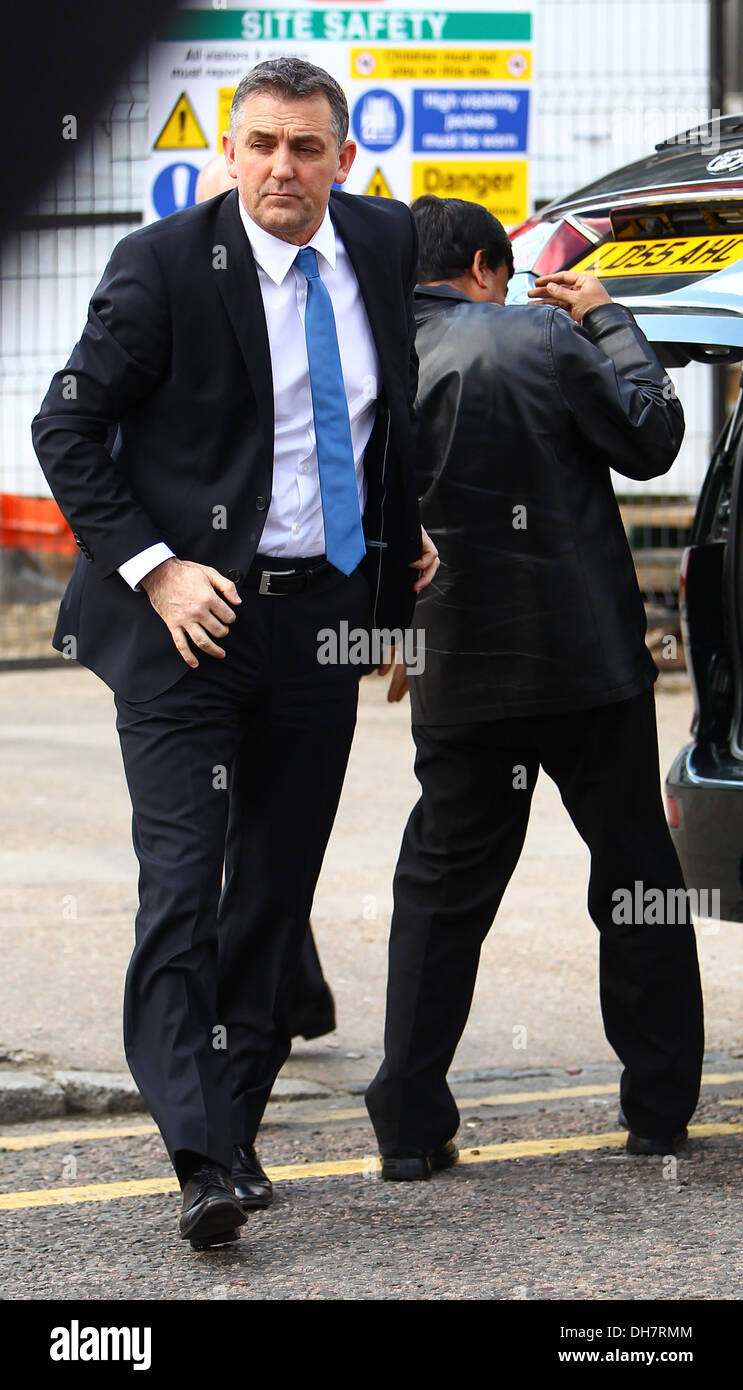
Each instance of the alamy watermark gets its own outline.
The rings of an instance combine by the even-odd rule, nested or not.
[[[638,104],[613,109],[611,113],[611,138],[613,143],[623,145],[653,146],[662,143],[684,147],[697,146],[709,152],[717,152],[720,147],[720,110],[703,107],[655,107]]]
[[[73,1319],[69,1326],[56,1326],[51,1331],[50,1359],[55,1362],[116,1361],[131,1362],[133,1371],[150,1369],[152,1362],[151,1350],[152,1332],[151,1327],[103,1327],[80,1325],[79,1319]]]
[[[425,633],[424,629],[350,628],[348,621],[344,619],[339,624],[337,629],[325,628],[317,632],[318,647],[317,660],[321,665],[352,665],[376,667],[391,662],[394,658],[395,648],[401,656],[408,674],[421,675],[425,668]]]
[[[721,894],[719,889],[675,889],[645,888],[643,880],[635,880],[633,888],[618,888],[612,892],[612,922],[617,925],[671,925],[692,923],[692,916],[719,920],[721,916]]]

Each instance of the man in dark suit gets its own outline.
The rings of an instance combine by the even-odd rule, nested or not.
[[[359,667],[318,662],[318,633],[346,621],[352,627],[405,627],[438,559],[419,526],[412,457],[412,404],[416,383],[412,299],[418,249],[410,211],[399,203],[330,192],[347,177],[355,154],[343,91],[327,73],[297,58],[261,63],[238,85],[223,148],[238,189],[137,231],[118,244],[92,300],[87,325],[65,369],[56,375],[33,426],[35,450],[82,552],[61,607],[54,643],[92,669],[113,688],[140,870],[140,905],[123,1009],[129,1066],[160,1128],[183,1189],[180,1233],[198,1247],[233,1239],[247,1209],[270,1202],[271,1186],[255,1155],[254,1138],[274,1080],[290,1049],[287,1001],[321,864],[337,807],[356,718]]]
[[[309,921],[294,978],[293,986],[288,1000],[287,1013],[291,1037],[302,1036],[308,1041],[336,1030],[335,1004],[332,992],[324,976],[311,925]],[[202,167],[196,182],[195,203],[203,202],[236,187],[236,178],[228,171],[224,156],[221,152]]]
[[[647,480],[670,468],[684,435],[683,412],[664,368],[627,309],[613,302],[597,278],[567,271],[536,283],[537,305],[504,306],[513,257],[504,229],[482,206],[425,196],[412,205],[419,232],[422,282],[416,291],[417,349],[420,358],[418,470],[421,516],[441,552],[441,572],[418,606],[415,625],[425,634],[426,669],[409,677],[420,799],[410,815],[395,875],[384,1062],[366,1095],[389,1180],[417,1180],[454,1163],[458,1110],[445,1078],[469,1012],[482,944],[521,852],[540,765],[554,779],[575,826],[592,851],[588,909],[600,932],[600,996],[606,1036],[624,1065],[620,1095],[630,1154],[670,1153],[681,1143],[698,1098],[703,1048],[702,1002],[694,931],[661,798],[653,689],[657,671],[644,642],[645,614],[609,471]],[[398,667],[392,697],[402,692]]]

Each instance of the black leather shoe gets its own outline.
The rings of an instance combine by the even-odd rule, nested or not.
[[[236,1228],[242,1225],[247,1219],[236,1196],[230,1174],[217,1164],[203,1163],[185,1182],[182,1195],[182,1210],[179,1222],[180,1238],[189,1239],[193,1248],[199,1250],[230,1243],[238,1239]]]
[[[648,1138],[639,1135],[632,1131],[623,1111],[620,1107],[618,1118],[620,1127],[629,1130],[626,1145],[626,1153],[637,1156],[660,1155],[673,1155],[687,1142],[688,1134],[686,1127],[677,1136]]]
[[[302,1036],[305,1040],[311,1040],[333,1032],[336,1028],[336,1017],[334,999],[331,990],[327,987],[324,992],[312,998],[290,1004],[288,1014],[290,1033],[292,1037]]]
[[[430,1179],[434,1173],[453,1166],[458,1158],[459,1152],[453,1140],[448,1140],[428,1156],[405,1156],[383,1157],[381,1173],[382,1178],[387,1181],[413,1181]]]
[[[273,1185],[263,1169],[252,1145],[239,1145],[234,1147],[232,1176],[236,1195],[244,1212],[267,1208],[273,1202]]]

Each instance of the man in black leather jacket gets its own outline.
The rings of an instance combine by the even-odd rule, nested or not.
[[[592,852],[588,908],[600,932],[600,996],[606,1036],[623,1063],[620,1122],[627,1125],[629,1153],[669,1153],[679,1147],[698,1097],[703,1047],[702,1003],[694,930],[661,799],[653,689],[656,669],[644,642],[645,614],[609,471],[647,480],[670,469],[685,432],[682,409],[664,368],[628,310],[612,301],[597,278],[566,271],[536,282],[535,303],[503,307],[514,260],[505,231],[484,208],[457,200],[425,197],[412,204],[420,239],[421,281],[416,291],[417,349],[420,360],[418,466],[422,521],[439,550],[442,568],[416,608],[416,627],[425,633],[425,669],[409,679],[421,798],[410,815],[395,876],[384,1061],[366,1096],[389,1180],[423,1178],[455,1161],[458,1112],[445,1078],[469,1012],[481,946],[521,852],[540,765],[554,779],[573,822]],[[403,694],[405,675],[398,667],[389,698]]]

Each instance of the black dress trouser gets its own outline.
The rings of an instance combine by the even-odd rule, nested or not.
[[[319,1001],[323,1004],[328,994],[329,987],[324,975],[313,933],[311,922],[308,922],[307,929],[293,982],[290,999],[290,1008],[292,1012],[300,1011],[308,1005],[312,1006]]]
[[[666,822],[661,795],[653,688],[628,700],[574,713],[452,726],[415,725],[416,771],[423,792],[407,823],[394,881],[384,1061],[367,1092],[367,1103],[383,1155],[429,1153],[456,1133],[460,1115],[445,1078],[469,1014],[481,947],[521,853],[540,764],[558,786],[564,804],[592,855],[587,907],[600,933],[600,1000],[607,1039],[624,1065],[619,1095],[632,1130],[646,1137],[674,1136],[687,1124],[698,1099],[703,1049],[702,999],[693,924],[651,925],[644,910],[639,921],[617,923],[618,889],[630,889],[634,905],[637,881],[647,889],[683,890],[683,878]]]
[[[222,660],[205,656],[172,687],[149,701],[132,703],[116,697],[117,725],[133,808],[133,840],[139,863],[140,904],[124,1002],[124,1042],[130,1069],[160,1129],[172,1160],[185,1149],[231,1167],[233,1143],[253,1143],[275,1077],[291,1049],[286,1007],[305,939],[314,891],[339,800],[356,719],[360,667],[318,663],[318,632],[347,620],[350,628],[369,625],[369,584],[359,568],[349,578],[334,570],[300,593],[273,597],[239,585],[242,602],[223,644],[228,654]],[[265,569],[299,568],[305,562],[262,559]]]

